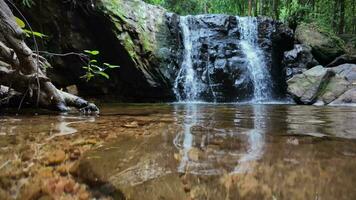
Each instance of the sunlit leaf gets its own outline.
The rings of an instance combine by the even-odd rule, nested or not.
[[[47,35],[37,32],[33,31],[33,32],[29,30],[25,29],[23,31],[25,32],[27,37],[29,37],[31,35],[42,38],[45,37],[49,37]]]
[[[106,78],[107,79],[111,78],[109,76],[109,75],[102,71],[98,71],[100,72],[95,72],[98,74]]]
[[[23,21],[17,17],[15,17],[15,21],[20,28],[25,28],[26,25],[25,25],[24,21]]]
[[[93,55],[98,55],[100,52],[97,50],[91,50],[93,51],[88,50],[84,50],[85,53]]]
[[[112,65],[108,63],[103,63],[104,65],[112,69],[114,68],[118,68],[121,66],[116,65]]]

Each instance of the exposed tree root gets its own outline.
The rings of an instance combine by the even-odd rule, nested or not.
[[[37,105],[40,107],[60,111],[68,111],[70,107],[74,107],[86,112],[97,112],[99,111],[97,107],[81,98],[59,90],[54,86],[46,75],[45,69],[49,66],[49,64],[46,59],[36,54],[34,54],[24,41],[24,32],[14,21],[15,18],[4,0],[0,0],[0,84],[8,87],[21,94],[26,96],[25,100],[33,105]]]

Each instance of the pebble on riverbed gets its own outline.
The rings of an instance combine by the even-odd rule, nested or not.
[[[66,155],[64,151],[62,150],[57,150],[53,152],[52,152],[47,155],[45,159],[45,163],[48,165],[56,165],[61,163],[66,159]]]

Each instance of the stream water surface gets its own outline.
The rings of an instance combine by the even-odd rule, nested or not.
[[[91,169],[110,177],[107,181],[128,199],[259,199],[356,199],[356,172],[356,107],[322,107],[287,105],[197,104],[125,104],[103,105],[101,116],[80,116],[71,114],[59,116],[46,115],[28,116],[0,115],[0,138],[1,156],[18,142],[25,141],[29,143],[38,139],[26,140],[29,136],[40,138],[43,143],[57,138],[108,133],[119,133],[110,141],[100,145],[89,154],[95,154],[97,159]]]

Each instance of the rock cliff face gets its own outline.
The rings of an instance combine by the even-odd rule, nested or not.
[[[98,60],[122,66],[121,68],[110,72],[110,80],[97,79],[88,83],[78,78],[85,73],[80,66],[84,65],[77,56],[52,57],[53,68],[48,71],[52,79],[59,86],[64,88],[73,84],[77,85],[81,95],[106,95],[117,96],[124,100],[146,101],[153,100],[167,100],[173,97],[170,78],[177,63],[176,55],[177,55],[178,32],[174,26],[177,16],[168,13],[162,8],[147,4],[139,0],[119,0],[115,1],[109,0],[85,1],[56,1],[44,0],[31,8],[23,10],[34,30],[41,32],[49,36],[39,42],[42,50],[58,53],[74,52],[79,53],[86,49],[101,51]]]

